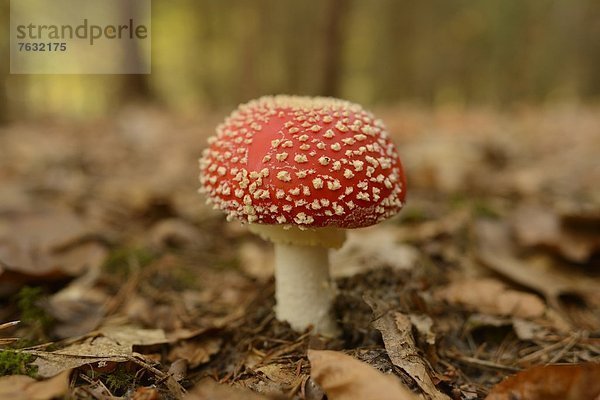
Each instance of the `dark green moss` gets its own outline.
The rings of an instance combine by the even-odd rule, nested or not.
[[[126,276],[129,273],[132,263],[137,263],[140,267],[144,267],[150,264],[157,256],[147,249],[143,248],[129,248],[125,247],[123,248],[118,248],[111,252],[111,253],[103,265],[103,269],[108,273]]]
[[[116,393],[123,393],[127,391],[130,387],[133,387],[135,380],[135,373],[129,370],[123,365],[119,365],[112,373],[106,374],[103,380],[111,392]]]
[[[46,339],[47,333],[55,321],[41,305],[46,295],[43,288],[39,287],[24,286],[17,294],[17,306],[19,310],[19,318],[22,324],[28,328],[29,335],[23,339],[34,342]]]
[[[9,375],[27,375],[35,377],[38,368],[29,364],[35,360],[35,357],[29,354],[13,350],[2,350],[0,353],[0,376]]]

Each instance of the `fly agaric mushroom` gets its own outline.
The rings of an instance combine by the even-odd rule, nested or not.
[[[328,249],[341,247],[345,239],[345,229],[370,226],[391,217],[402,208],[405,195],[405,179],[399,156],[382,122],[356,104],[334,98],[287,96],[261,97],[240,106],[217,129],[217,134],[211,137],[200,161],[201,192],[207,194],[209,203],[229,214],[227,220],[238,219],[247,224],[252,231],[275,244],[276,314],[278,319],[289,322],[292,328],[302,331],[312,324],[316,333],[335,336],[337,328],[330,312],[335,290],[329,275]]]

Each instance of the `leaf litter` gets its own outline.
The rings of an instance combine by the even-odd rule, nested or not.
[[[49,398],[53,395],[77,398],[187,399],[236,398],[278,399],[373,398],[481,399],[584,398],[597,395],[591,390],[600,360],[600,308],[598,270],[598,214],[600,169],[593,161],[599,144],[600,113],[588,109],[551,108],[502,114],[481,110],[420,110],[398,107],[380,111],[395,137],[408,171],[411,190],[408,205],[398,218],[380,226],[351,233],[345,247],[332,255],[338,292],[334,310],[343,333],[339,338],[327,340],[304,332],[295,332],[273,316],[272,248],[237,225],[224,223],[223,216],[210,210],[196,194],[197,180],[196,160],[221,116],[207,113],[193,117],[177,116],[146,108],[124,110],[111,121],[22,123],[3,128],[1,133],[0,230],[0,361],[17,374],[0,377],[0,393],[10,393],[11,398]],[[10,354],[29,354],[37,379],[19,374],[21,367]],[[541,390],[552,386],[551,395]]]

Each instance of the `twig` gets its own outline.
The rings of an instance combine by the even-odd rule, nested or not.
[[[570,337],[570,339],[560,351],[553,357],[548,361],[548,364],[552,364],[557,362],[570,350],[575,346],[581,337],[581,333],[576,333]]]
[[[545,347],[542,347],[541,349],[529,354],[518,360],[522,363],[532,362],[540,358],[542,355],[547,354],[562,347],[567,343],[571,341],[572,337],[573,336],[569,336],[560,341]]]
[[[20,320],[16,320],[16,321],[7,322],[7,323],[0,324],[0,330],[1,330],[12,327],[20,323]]]
[[[461,356],[447,355],[451,358],[466,363],[475,365],[494,369],[498,369],[505,370],[513,372],[517,372],[521,370],[521,368],[504,365],[500,364],[487,360],[480,359],[472,357],[465,356]]]

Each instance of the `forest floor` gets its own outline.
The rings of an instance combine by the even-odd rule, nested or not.
[[[236,223],[226,223],[223,215],[210,209],[198,193],[198,157],[225,112],[178,117],[153,109],[130,108],[107,120],[18,122],[0,129],[0,376],[0,398],[29,399],[69,398],[74,399],[242,399],[289,398],[310,399],[413,398],[438,399],[594,399],[600,392],[600,162],[600,110],[584,106],[566,105],[540,108],[523,107],[508,111],[392,107],[374,110],[385,121],[399,149],[409,179],[407,204],[398,217],[374,227],[351,231],[343,248],[332,254],[332,272],[339,290],[334,309],[343,334],[337,339],[326,339],[307,332],[295,332],[273,316],[272,247]],[[518,377],[499,384],[503,379],[518,373]]]

